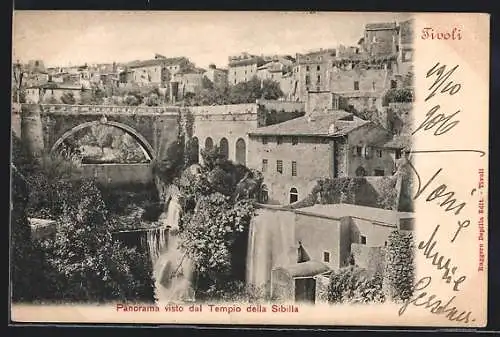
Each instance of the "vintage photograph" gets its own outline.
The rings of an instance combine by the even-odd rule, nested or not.
[[[345,12],[331,15],[296,13],[54,12],[14,12],[12,82],[12,109],[11,294],[13,303],[47,304],[58,303],[114,303],[120,311],[145,311],[169,305],[204,303],[223,303],[272,303],[272,311],[295,312],[299,303],[331,305],[401,303],[412,296],[415,279],[414,209],[412,195],[414,175],[411,170],[414,87],[414,20],[410,14]]]

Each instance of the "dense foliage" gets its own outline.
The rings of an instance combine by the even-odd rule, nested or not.
[[[18,139],[14,138],[13,145],[13,167],[14,175],[12,221],[12,244],[13,250],[12,271],[13,301],[105,301],[109,300],[154,301],[154,292],[151,266],[147,255],[125,247],[112,239],[110,219],[99,189],[92,180],[75,179],[70,162],[56,157],[48,157],[35,161],[29,157]],[[55,240],[47,239],[41,242],[32,239],[27,216],[56,220],[58,227]]]
[[[383,285],[386,296],[396,302],[407,300],[412,296],[414,281],[414,244],[412,232],[407,233],[395,231],[390,234],[387,247],[386,256],[386,263],[384,273],[384,283]]]
[[[385,177],[381,178],[379,194],[377,200],[377,205],[381,208],[389,210],[393,210],[397,211],[397,209],[399,202],[397,198],[397,187],[396,189],[397,178],[395,175],[390,177]]]
[[[218,147],[202,151],[203,165],[196,171],[188,168],[176,182],[180,188],[180,195],[179,199],[183,213],[180,226],[181,245],[194,264],[197,281],[196,287],[201,293],[214,294],[226,293],[227,287],[235,282],[244,278],[244,269],[238,261],[244,260],[249,224],[254,211],[253,200],[262,181],[262,176],[241,165],[235,165],[222,155]]]
[[[378,274],[372,275],[362,268],[351,266],[350,267],[342,268],[337,271],[332,272],[330,279],[327,298],[330,303],[351,303],[355,304],[364,303],[385,302],[385,297],[382,288],[382,276]]]
[[[50,300],[102,302],[112,300],[150,302],[154,301],[154,289],[152,281],[152,269],[147,255],[125,247],[114,241],[108,226],[108,214],[99,190],[92,181],[83,181],[79,183],[77,202],[66,206],[62,215],[58,220],[58,230],[54,241],[45,241],[45,249],[49,267],[47,271],[50,281]]]
[[[394,89],[389,89],[383,98],[383,104],[386,105],[389,103],[404,103],[413,102],[414,100],[414,93],[412,88],[396,88]]]
[[[215,105],[230,104],[253,103],[258,99],[274,100],[284,96],[284,94],[280,87],[279,83],[271,80],[265,80],[261,81],[256,77],[254,77],[246,82],[241,82],[234,85],[226,86],[216,86],[212,83],[203,85],[205,86],[199,93],[189,96],[185,100],[186,105]],[[205,80],[205,82],[210,82],[209,80]]]
[[[367,183],[365,177],[341,177],[332,179],[328,178],[319,180],[316,187],[313,190],[313,194],[319,195],[320,203],[328,204],[335,203],[343,203],[356,204],[356,195],[361,187],[362,186]]]

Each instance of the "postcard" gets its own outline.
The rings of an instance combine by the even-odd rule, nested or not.
[[[15,11],[13,19],[11,210],[11,322],[66,323],[241,324],[249,325],[483,327],[487,324],[488,256],[489,15],[474,13],[292,12],[55,11]]]

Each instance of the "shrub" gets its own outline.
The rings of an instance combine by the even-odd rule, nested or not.
[[[381,180],[380,190],[379,195],[377,199],[377,205],[381,208],[389,210],[397,210],[398,205],[397,194],[398,192],[396,188],[397,177],[383,177]]]
[[[362,185],[366,184],[366,179],[363,177],[340,177],[342,178],[326,179],[319,180],[317,186],[313,190],[313,194],[319,194],[321,202],[325,204],[338,203],[347,203],[354,204],[356,200],[356,193],[358,192]]]
[[[403,301],[409,299],[412,295],[414,280],[414,243],[412,233],[405,233],[397,231],[393,231],[389,237],[386,254],[386,263],[384,273],[383,287],[386,296],[396,302]]]
[[[382,289],[382,278],[380,274],[371,275],[364,269],[353,266],[343,268],[331,274],[330,279],[327,298],[329,303],[351,303],[355,304],[362,303],[366,303],[383,302],[385,299]]]
[[[244,303],[255,303],[265,298],[265,287],[258,287],[253,285],[249,285],[242,281],[227,280],[229,281],[220,282],[211,285],[207,290],[202,292],[197,298],[201,300],[214,300],[223,302]]]

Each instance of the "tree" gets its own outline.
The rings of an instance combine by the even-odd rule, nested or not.
[[[76,101],[74,96],[73,92],[69,91],[65,91],[61,97],[61,100],[63,104],[75,104]]]
[[[249,103],[255,102],[256,99],[262,98],[271,100],[280,98],[285,95],[280,88],[279,83],[271,80],[259,80],[255,75],[252,79],[247,82],[242,82],[230,87],[229,92],[229,100],[232,104]]]
[[[15,302],[30,302],[39,299],[40,294],[44,293],[45,289],[43,255],[40,247],[37,242],[32,242],[31,237],[31,230],[26,212],[28,205],[30,188],[28,180],[26,176],[31,171],[29,158],[27,154],[24,150],[20,141],[14,137],[12,148],[12,161],[11,210],[10,232],[11,234],[11,248],[10,252],[11,260],[11,288],[12,300]]]
[[[107,125],[99,124],[91,127],[91,131],[93,136],[95,137],[96,141],[100,148],[103,155],[104,155],[104,148],[106,147],[110,147],[113,141],[112,128]]]
[[[261,95],[264,99],[269,100],[275,100],[279,98],[284,96],[284,94],[280,87],[279,83],[275,81],[269,80],[264,80],[263,83],[261,91]]]
[[[49,266],[47,272],[51,280],[50,298],[56,300],[71,301],[104,302],[114,300],[126,301],[131,300],[150,302],[154,302],[154,287],[152,279],[152,268],[146,254],[142,254],[133,249],[127,249],[113,239],[110,228],[107,210],[99,190],[91,180],[85,180],[80,183],[78,191],[78,202],[67,206],[63,214],[59,219],[59,224],[56,239],[52,242],[48,242],[46,248]]]
[[[213,287],[217,289],[224,288],[225,284],[231,277],[231,266],[233,246],[239,235],[245,231],[253,214],[253,205],[247,200],[233,204],[230,198],[217,192],[206,196],[201,196],[193,213],[183,219],[183,229],[181,233],[182,247],[194,263],[199,279],[198,284],[199,290],[208,290]]]

